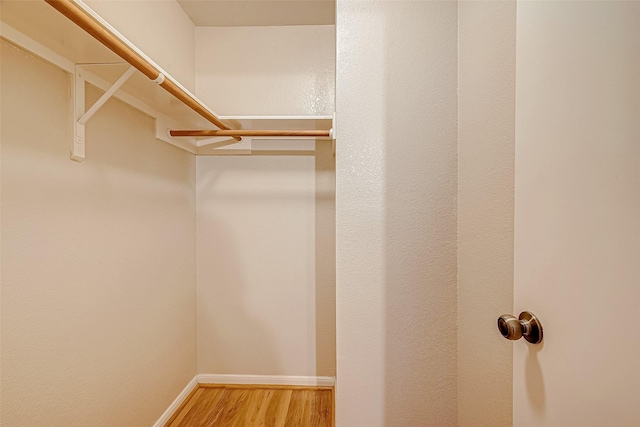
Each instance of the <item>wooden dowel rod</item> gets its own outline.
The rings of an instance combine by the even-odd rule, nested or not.
[[[161,72],[133,49],[115,35],[92,16],[74,2],[70,0],[44,0],[49,4],[100,42],[134,67],[150,79],[155,80],[160,76]],[[189,94],[169,79],[163,79],[165,80],[159,85],[197,113],[221,129],[229,129],[217,116],[212,113]]]
[[[90,15],[86,13],[83,9],[73,2],[68,0],[44,0],[49,4],[115,53],[133,66],[150,79],[154,80],[158,78],[160,73],[158,70],[146,61],[137,53]]]
[[[317,137],[330,137],[330,130],[170,130],[169,132],[172,137],[222,137],[226,136],[231,137]]]

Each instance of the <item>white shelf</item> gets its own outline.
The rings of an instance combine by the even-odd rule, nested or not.
[[[289,155],[312,155],[315,150],[317,139],[312,137],[284,138],[255,137],[251,138],[244,138],[240,143],[236,143],[228,138],[197,138],[197,155],[235,155],[261,153],[267,153]],[[333,116],[220,116],[221,119],[235,129],[255,129],[296,130],[303,129],[314,130],[328,130],[332,129]]]
[[[330,130],[332,127],[332,116],[220,116],[220,119],[235,129],[263,129],[284,130],[288,129],[295,130],[309,129],[310,130]]]
[[[0,35],[5,39],[37,55],[74,75],[81,75],[85,81],[105,91],[131,66],[110,50],[44,1],[4,1],[0,2],[2,24],[0,28]],[[206,155],[247,153],[251,151],[251,139],[266,139],[262,138],[245,139],[240,143],[230,145],[234,140],[219,138],[215,141],[190,138],[172,138],[167,135],[167,129],[215,129],[214,125],[209,122],[141,73],[136,70],[114,96],[157,119],[157,138],[193,153]],[[255,129],[294,130],[307,129],[328,130],[332,128],[332,116],[219,116],[231,129]],[[288,148],[294,141],[283,143]],[[274,143],[273,147],[284,146],[280,143]],[[164,75],[171,77],[162,69]]]
[[[81,70],[87,72],[86,77],[87,82],[105,91],[104,84],[111,85],[129,68],[129,64],[44,1],[1,1],[2,37],[38,55],[73,74],[75,69],[69,69],[69,63],[81,65]],[[118,92],[119,96],[123,92],[140,101],[133,106],[156,118],[154,112],[158,112],[188,127],[212,126],[211,124],[141,73],[137,71]],[[67,61],[59,61],[43,54],[43,50],[48,50]]]

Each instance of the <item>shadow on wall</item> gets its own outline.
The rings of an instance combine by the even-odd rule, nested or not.
[[[545,412],[546,402],[545,384],[542,369],[537,355],[544,349],[544,341],[537,345],[531,345],[527,344],[528,352],[525,364],[525,371],[526,393],[532,409],[535,415],[542,417]]]
[[[316,152],[300,153],[258,151],[245,156],[200,157],[198,161],[198,368],[200,373],[263,375],[335,375],[335,163],[330,143],[319,143]]]
[[[333,153],[333,147],[330,141],[316,142],[315,161],[315,244],[316,250],[315,275],[316,319],[316,376],[336,376],[336,238],[335,177],[335,157]]]

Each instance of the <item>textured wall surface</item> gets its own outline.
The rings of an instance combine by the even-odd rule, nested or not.
[[[198,371],[211,374],[335,375],[335,161],[329,141],[323,141],[304,155],[261,152],[251,156],[198,157]],[[220,113],[244,115],[261,114],[332,114],[334,102],[335,26],[197,28],[197,94]]]
[[[541,318],[545,334],[543,345],[529,346],[519,343],[514,349],[514,426],[640,426],[640,341],[633,327],[640,298],[640,59],[640,2],[522,2],[518,5],[515,214],[514,305],[516,310],[530,310]]]
[[[112,99],[87,124],[87,160],[81,164],[68,160],[71,137],[70,78],[66,73],[2,41],[1,109],[2,179],[1,367],[2,421],[5,426],[140,426],[153,424],[196,372],[195,293],[195,157],[155,139],[152,119]],[[93,102],[100,93],[88,90],[88,103]]]
[[[330,115],[334,112],[335,86],[335,25],[317,25],[312,26],[264,27],[197,27],[196,32],[196,57],[197,95],[220,115]]]
[[[335,293],[334,182],[334,160],[329,142],[314,156],[245,156],[201,157],[197,159],[198,263],[198,372],[211,374],[302,375],[335,375]]]
[[[462,1],[458,3],[459,42],[458,155],[458,413],[460,426],[479,427],[499,427],[512,425],[512,349],[514,344],[503,339],[496,329],[496,317],[513,312],[513,227],[515,100],[515,43],[516,1],[502,1]]]
[[[456,306],[457,72],[457,2],[358,2],[337,0],[337,77],[336,81],[338,128],[336,178],[337,234],[337,315],[338,367],[337,408],[338,426],[455,426],[457,422],[456,388]]]

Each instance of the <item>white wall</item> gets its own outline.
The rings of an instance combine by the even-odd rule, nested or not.
[[[458,3],[458,213],[458,421],[460,426],[481,427],[512,426],[512,355],[513,343],[507,341],[497,332],[496,320],[499,315],[513,313],[513,232],[515,97],[515,59],[516,1],[462,1]]]
[[[303,154],[291,152],[270,153],[265,145],[251,156],[200,157],[197,161],[198,263],[198,369],[201,373],[224,374],[307,375],[335,375],[335,162],[329,141],[317,143],[316,151]],[[333,106],[335,51],[334,26],[299,27],[221,28],[197,28],[197,95],[224,114],[331,114]],[[316,85],[305,86],[310,82],[320,82]]]
[[[338,353],[337,422],[340,427],[363,426],[453,426],[457,424],[456,335],[456,288],[457,62],[457,2],[359,2],[337,0],[337,79],[336,83],[338,124],[336,179],[337,233],[337,329]]]
[[[2,254],[1,297],[2,423],[8,426],[85,426],[152,425],[196,372],[195,297],[195,157],[154,139],[153,120],[115,100],[109,101],[87,125],[87,159],[82,164],[68,160],[71,137],[70,78],[66,73],[3,41],[1,70],[2,217],[1,244]],[[88,103],[93,102],[100,93],[92,89],[88,91]]]
[[[515,283],[514,304],[517,310],[530,310],[540,318],[545,330],[543,345],[533,346],[518,342],[514,347],[514,426],[630,426],[640,424],[640,341],[635,330],[637,306],[640,301],[640,60],[640,2],[522,2],[518,3],[515,218]]]
[[[195,91],[195,26],[178,3],[174,0],[85,0],[86,4],[99,14],[117,30],[131,41],[148,56],[175,78],[184,86],[191,91]]]
[[[197,92],[199,97],[221,115],[330,115],[334,112],[335,86],[335,25],[319,25],[314,26],[260,27],[197,27],[196,32],[196,58]]]
[[[334,277],[323,277],[322,268],[333,270],[334,257],[321,258],[328,248],[317,248],[318,232],[332,233],[332,221],[326,222],[326,216],[316,216],[316,210],[325,204],[333,204],[333,186],[322,188],[323,176],[317,177],[315,163],[333,162],[330,144],[317,156],[198,157],[198,238],[198,369],[200,373],[283,375],[335,375],[335,299],[324,300],[321,293],[334,289]],[[333,170],[317,172],[327,174],[328,182],[333,183]]]
[[[197,26],[206,27],[255,26],[290,26],[313,25],[335,25],[335,2],[331,0],[297,1],[254,1],[250,0],[238,1],[219,1],[209,2],[205,1],[177,0]]]

